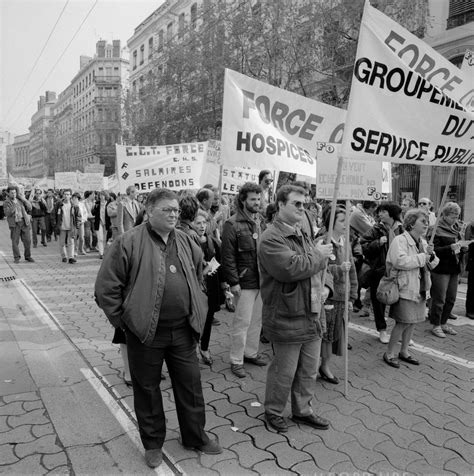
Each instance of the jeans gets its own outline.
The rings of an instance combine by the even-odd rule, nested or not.
[[[191,447],[201,446],[208,443],[209,439],[205,432],[205,408],[201,382],[199,363],[197,358],[195,342],[190,326],[186,326],[177,328],[158,327],[153,347],[145,345],[132,333],[126,328],[126,337],[128,352],[128,357],[134,393],[134,406],[142,442],[145,449],[161,448],[165,439],[166,431],[166,423],[160,386],[160,379],[163,362],[165,359],[171,380],[183,446]]]
[[[103,255],[104,253],[105,244],[106,240],[106,232],[105,228],[101,222],[99,225],[99,229],[95,230],[97,239],[96,245],[98,249],[99,253],[99,255]]]
[[[430,322],[435,326],[441,326],[446,324],[449,316],[454,306],[456,299],[459,274],[439,274],[432,271],[431,276],[432,284],[430,293],[431,295]]]
[[[40,230],[41,234],[41,243],[44,244],[46,243],[46,234],[45,217],[33,217],[32,220],[32,231],[33,245],[36,246],[37,244],[38,229]]]
[[[80,223],[79,226],[78,231],[77,242],[77,246],[75,251],[76,255],[79,253],[85,253],[84,233],[84,223]]]
[[[62,259],[67,258],[69,259],[74,258],[74,243],[73,232],[70,230],[60,230],[59,241],[60,250]]]
[[[22,218],[21,222],[17,222],[15,227],[10,227],[10,234],[12,245],[13,256],[15,260],[21,258],[19,246],[20,237],[24,247],[24,255],[25,259],[31,258],[31,228],[28,224],[27,226]]]
[[[265,412],[274,415],[283,416],[284,411],[291,392],[291,402],[292,414],[296,416],[307,416],[313,413],[311,404],[315,391],[321,345],[321,339],[316,339],[304,344],[284,343],[273,343],[274,357],[268,369],[265,396]]]
[[[97,245],[97,236],[96,232],[94,228],[94,218],[89,219],[89,217],[86,222],[84,224],[85,242],[86,248],[90,249],[91,248],[95,248]]]
[[[257,356],[259,346],[262,323],[262,301],[259,289],[242,289],[241,294],[237,299],[236,310],[233,318],[231,334],[230,364],[243,364],[243,360],[244,356],[252,358]]]
[[[57,238],[57,234],[55,230],[54,212],[50,212],[52,213],[46,213],[45,218],[46,238],[47,236],[48,241],[50,241],[53,234],[54,234],[55,239]]]

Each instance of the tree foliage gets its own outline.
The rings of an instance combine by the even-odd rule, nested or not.
[[[278,87],[343,108],[348,100],[352,67],[354,61],[364,0],[261,0],[257,2],[248,0],[204,1],[199,14],[199,21],[167,41],[162,51],[156,51],[146,80],[137,91],[130,91],[125,100],[125,123],[124,138],[128,143],[145,145],[184,142],[218,137],[222,110],[224,69],[228,68]],[[427,0],[375,0],[371,3],[421,38],[424,34],[428,17]]]

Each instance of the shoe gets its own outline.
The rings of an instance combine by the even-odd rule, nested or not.
[[[467,312],[466,315],[467,318],[474,320],[474,313],[471,313]]]
[[[431,333],[437,337],[442,338],[446,338],[446,335],[443,330],[439,325],[438,327],[434,327],[431,331]]]
[[[384,352],[383,359],[386,363],[392,367],[396,368],[400,368],[400,365],[398,359],[394,357],[393,358],[389,358],[386,352],[385,354]]]
[[[410,355],[406,357],[399,353],[398,357],[399,359],[400,360],[413,365],[418,365],[420,364],[419,361]]]
[[[221,324],[221,323],[218,319],[214,318],[212,322],[212,326],[220,326]]]
[[[17,264],[21,261],[20,260],[19,258],[14,258],[14,263]]]
[[[379,332],[379,341],[384,344],[388,344],[390,340],[390,336],[388,334],[386,330],[383,330]]]
[[[297,423],[305,424],[314,428],[324,430],[328,429],[330,422],[326,419],[314,414],[306,416],[297,416],[293,415],[291,419]]]
[[[444,326],[441,326],[442,331],[447,335],[457,335],[458,333],[458,332],[454,330],[451,326],[447,325],[442,325]]]
[[[269,344],[270,342],[262,333],[260,337],[260,342],[263,344]]]
[[[269,363],[267,361],[262,355],[258,354],[257,355],[256,357],[245,357],[244,355],[244,362],[252,364],[258,366],[265,366]]]
[[[73,258],[70,258],[69,260],[69,264],[73,264],[77,263],[77,260]]]
[[[352,350],[353,348],[351,344],[347,344],[347,350]]]
[[[44,241],[42,244],[43,247],[47,247],[47,245]]]
[[[67,263],[68,259],[67,261],[67,258],[62,258],[62,262],[65,263]]]
[[[191,449],[202,452],[202,453],[210,455],[214,455],[221,454],[223,451],[222,447],[220,446],[216,440],[209,440],[209,442],[203,445],[194,447],[184,447],[187,449]]]
[[[125,383],[127,387],[131,388],[133,385],[131,380],[126,380],[124,377],[124,383]]]
[[[239,364],[231,364],[231,370],[234,375],[240,378],[245,378],[247,375],[243,367],[243,365]]]
[[[322,369],[322,367],[319,368],[319,373],[322,379],[332,384],[339,384],[339,379],[336,377],[331,377],[325,373]]]
[[[47,242],[51,242],[51,237],[48,237],[47,240]]]
[[[155,468],[161,465],[162,461],[162,450],[160,449],[152,449],[148,450],[145,450],[145,461],[147,465],[151,468]]]
[[[200,350],[200,354],[203,362],[207,365],[211,366],[213,362],[213,360],[208,350],[206,351]]]
[[[283,433],[288,431],[288,425],[285,418],[282,417],[277,415],[266,413],[265,414],[265,419],[270,427],[277,431],[277,432],[281,432]]]
[[[99,254],[99,259],[102,260],[103,258],[103,254]]]
[[[30,258],[25,258],[25,260],[31,263],[34,263],[35,261],[33,258],[29,257]]]
[[[454,314],[450,313],[450,316],[449,314],[448,319],[455,320],[457,320],[458,316]]]

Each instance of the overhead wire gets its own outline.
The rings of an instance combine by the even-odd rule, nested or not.
[[[31,69],[28,74],[21,87],[17,95],[14,99],[12,104],[5,115],[5,120],[10,113],[14,108],[18,99],[23,91],[31,76],[42,55],[52,36],[66,8],[70,1],[71,0],[67,0],[61,11],[47,38]]]
[[[56,67],[72,43],[84,24],[87,19],[88,18],[99,1],[100,0],[96,0],[84,18],[76,31],[55,63],[44,80],[41,84],[38,89],[30,100],[25,107],[15,119],[15,120],[8,125],[10,129],[23,114],[30,105],[32,101],[36,98],[38,94],[42,89],[44,85],[49,78]]]

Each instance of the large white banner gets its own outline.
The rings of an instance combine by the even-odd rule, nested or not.
[[[93,173],[95,172],[91,172],[83,173],[77,170],[77,179],[78,185],[76,191],[82,192],[87,191],[100,191],[104,189],[104,180],[103,173],[99,172]]]
[[[165,188],[177,191],[184,189],[198,189],[202,187],[201,179],[205,158],[207,142],[197,142],[184,144],[151,146],[130,146],[116,145],[117,157],[117,174],[119,182],[120,193],[124,193],[129,185],[134,185],[139,192],[148,192],[156,188]]]
[[[250,167],[256,169],[289,170],[302,175],[315,176],[315,162],[317,142],[341,142],[346,112],[343,110],[258,81],[226,68],[225,75],[221,157],[222,165],[236,167]]]
[[[380,200],[385,198],[385,193],[388,193],[386,182],[392,181],[385,163],[365,160],[357,160],[345,159],[343,161],[337,199],[362,200]],[[317,161],[316,194],[317,199],[333,199],[337,172],[338,159],[340,151],[340,144],[332,144],[326,143],[319,146]]]
[[[55,189],[71,189],[73,193],[78,190],[78,178],[77,171],[72,172],[55,172]]]
[[[366,1],[360,32],[342,148],[342,156],[353,159],[376,159],[384,161],[421,165],[474,166],[474,116],[472,109],[474,102],[474,85],[468,76],[429,46],[392,20],[374,8]]]

